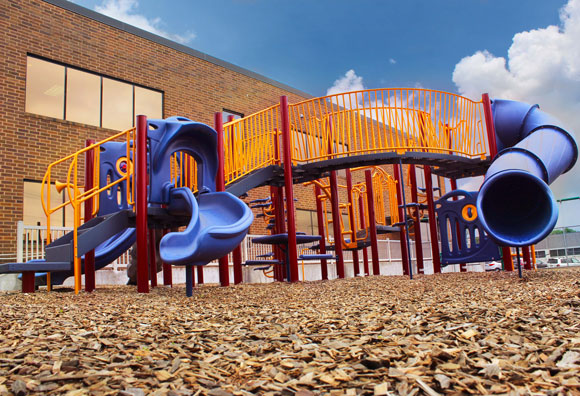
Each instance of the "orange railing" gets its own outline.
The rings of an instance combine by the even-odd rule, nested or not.
[[[130,143],[135,137],[136,128],[132,128],[114,135],[104,140],[84,148],[49,165],[41,185],[41,199],[43,208],[47,218],[47,235],[50,235],[51,215],[69,205],[73,207],[74,219],[73,242],[75,286],[75,293],[79,293],[81,286],[81,260],[78,256],[78,229],[81,224],[81,218],[82,204],[88,200],[93,200],[93,214],[97,214],[99,206],[98,195],[102,192],[112,188],[126,180],[128,187],[127,198],[130,205],[134,204],[134,186],[132,182],[135,170],[131,160],[127,160],[127,170],[124,176],[99,188],[99,166],[100,152],[99,147],[104,143],[112,141],[119,141],[124,139],[127,144],[126,159],[134,158],[134,149]],[[82,188],[79,184],[79,156],[84,163],[84,153],[94,149],[94,182],[92,187],[81,192]],[[66,182],[61,184],[67,192],[68,200],[54,207],[51,207],[51,185],[57,181],[53,179],[53,173],[66,174]],[[52,242],[48,239],[47,244]]]
[[[347,229],[343,216],[339,217],[342,241],[343,248],[352,248],[356,246],[357,241],[364,240],[368,237],[368,232],[367,228],[370,223],[367,199],[367,191],[365,182],[354,184],[352,190],[348,190],[346,185],[338,184],[338,188],[346,190],[346,195],[352,194],[352,206],[348,203],[339,203],[340,212],[346,211],[349,225]],[[374,195],[375,218],[374,223],[381,225],[388,226],[399,222],[398,209],[396,195],[396,180],[382,168],[376,166],[370,167],[356,168],[352,171],[368,169],[373,169],[372,179]],[[330,244],[330,226],[333,220],[328,217],[331,212],[327,206],[331,198],[330,187],[329,183],[327,179],[320,179],[304,183],[304,186],[313,185],[320,187],[322,194],[316,197],[322,204],[322,212],[326,226],[325,229],[326,239]],[[362,227],[361,220],[361,209],[365,218],[365,227]],[[363,208],[359,208],[359,197],[363,197]],[[387,207],[389,208],[390,216],[390,223],[387,224]],[[350,218],[354,218],[354,224],[351,224]],[[351,242],[346,243],[345,238],[346,236]],[[353,217],[349,216],[351,211],[353,211]],[[363,237],[358,237],[359,233],[362,233]]]
[[[406,88],[408,89],[383,89],[359,91],[332,95],[308,100],[289,106],[291,128],[293,162],[299,163],[382,152],[398,152],[417,151],[454,154],[469,157],[485,157],[487,149],[483,120],[483,106],[481,102],[476,102],[454,94],[430,90]]]
[[[194,157],[184,152],[174,152],[171,157],[171,183],[176,187],[186,187],[192,190],[193,193],[197,192],[197,163]]]
[[[260,168],[277,163],[279,159],[279,149],[277,150],[277,143],[280,127],[279,104],[243,118],[234,120],[224,125],[225,164],[224,165],[226,185]]]

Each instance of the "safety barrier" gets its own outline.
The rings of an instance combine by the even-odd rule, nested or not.
[[[74,230],[74,227],[52,227],[49,234],[46,226],[42,225],[25,225],[23,221],[18,221],[17,226],[17,251],[16,262],[26,262],[30,260],[45,259],[45,252],[44,248],[49,240],[53,241]],[[108,266],[113,270],[122,270],[124,271],[129,262],[129,252],[127,251]]]
[[[469,157],[484,157],[487,151],[487,146],[483,121],[483,102],[476,102],[454,94],[430,90],[405,88],[407,89],[384,89],[368,90],[337,94],[308,100],[289,106],[290,120],[292,132],[293,160],[297,162],[306,162],[383,152],[398,152],[417,151],[454,154]]]
[[[237,119],[224,124],[224,141],[225,155],[224,168],[226,185],[231,183],[254,171],[279,162],[279,149],[278,138],[280,131],[280,125],[279,104],[266,109],[241,119]]]
[[[115,186],[126,181],[129,186],[127,196],[128,205],[134,205],[134,194],[135,182],[133,184],[135,167],[130,159],[135,158],[135,146],[130,142],[135,141],[136,128],[131,128],[82,149],[57,161],[52,162],[48,167],[41,185],[41,201],[46,218],[47,236],[47,244],[51,243],[51,215],[69,205],[73,208],[74,219],[73,234],[73,250],[75,282],[75,293],[79,292],[81,285],[81,259],[78,255],[78,229],[81,224],[81,216],[82,204],[89,200],[93,201],[93,216],[99,212],[99,202],[98,195],[102,192],[107,190],[114,194],[118,193]],[[100,153],[100,146],[104,143],[123,140],[126,144],[126,156],[124,160],[126,164],[123,177],[109,182],[103,187],[99,187]],[[88,152],[93,152],[93,185],[81,192],[79,169],[79,164]],[[58,188],[66,190],[68,199],[55,207],[51,207],[51,186],[53,182],[54,173],[65,173],[67,182],[59,183]]]

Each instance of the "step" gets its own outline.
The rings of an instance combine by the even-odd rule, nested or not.
[[[273,265],[282,264],[282,261],[278,260],[248,260],[242,264],[247,266],[260,265]]]
[[[51,272],[68,271],[72,270],[72,264],[69,262],[50,262],[38,261],[40,262],[16,263],[12,263],[0,264],[0,273],[11,273],[34,272]]]
[[[298,257],[298,259],[303,260],[315,260],[330,259],[334,259],[335,257],[331,254],[303,254]]]

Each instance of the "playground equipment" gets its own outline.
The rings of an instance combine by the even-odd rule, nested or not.
[[[476,203],[483,232],[502,244],[520,246],[541,239],[553,226],[557,214],[547,184],[574,165],[578,152],[575,139],[536,107],[508,101],[490,101],[485,94],[479,102],[452,94],[424,89],[382,89],[351,92],[310,99],[290,106],[284,96],[279,104],[249,116],[223,124],[217,115],[215,129],[180,117],[145,122],[145,117],[138,118],[138,127],[95,144],[50,165],[43,183],[49,203],[53,166],[66,166],[68,202],[56,208],[44,207],[48,216],[68,204],[74,208],[75,228],[71,235],[50,244],[45,262],[0,265],[0,272],[25,272],[28,282],[33,271],[74,271],[75,291],[79,292],[84,255],[96,248],[99,265],[119,253],[132,239],[130,229],[135,227],[139,258],[147,256],[147,222],[164,229],[186,224],[185,232],[166,234],[160,245],[161,258],[174,265],[185,265],[190,273],[192,265],[202,265],[215,258],[220,258],[220,281],[227,286],[227,265],[223,256],[236,247],[246,233],[252,219],[251,210],[235,198],[258,186],[271,186],[275,235],[285,234],[287,272],[284,278],[293,282],[298,280],[298,259],[293,184],[329,177],[335,235],[341,235],[337,194],[336,170],[394,164],[397,195],[398,223],[408,229],[412,217],[419,223],[422,216],[410,216],[407,208],[424,209],[416,197],[407,205],[401,173],[402,164],[422,164],[425,175],[425,188],[435,272],[438,272],[438,253],[431,173],[454,179],[487,174]],[[373,273],[379,273],[376,239],[377,230],[375,204],[371,171],[365,170],[365,184]],[[81,192],[78,173],[80,155],[95,152],[94,180]],[[117,153],[99,173],[100,148],[123,139]],[[410,271],[408,237],[401,227],[402,267]],[[191,181],[191,166],[175,158],[175,153],[184,153],[197,161],[195,187]],[[95,219],[80,225],[81,204],[93,203]],[[345,277],[341,243],[335,247],[338,277]],[[148,291],[146,267],[138,272],[139,291]],[[507,147],[496,156],[496,130],[500,148]],[[353,227],[349,232],[353,241],[358,237]],[[145,183],[149,165],[149,184]],[[186,292],[191,295],[191,283]],[[278,272],[276,279],[284,279]]]
[[[548,186],[560,175],[573,167],[578,157],[578,148],[573,135],[560,126],[560,122],[539,109],[540,106],[506,100],[494,100],[492,104],[493,122],[497,138],[497,154],[486,173],[484,182],[480,189],[477,206],[482,224],[491,237],[502,245],[513,246],[524,246],[534,244],[547,236],[555,226],[558,215],[556,202]]]
[[[441,240],[442,257],[441,261],[443,265],[491,261],[500,259],[499,247],[484,230],[475,205],[477,200],[477,192],[469,192],[461,190],[454,190],[440,198],[436,203],[436,211]]]

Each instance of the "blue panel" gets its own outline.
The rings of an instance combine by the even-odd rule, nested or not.
[[[441,240],[442,264],[453,264],[490,261],[500,258],[499,249],[484,230],[475,209],[477,197],[477,192],[469,192],[461,190],[455,190],[441,197],[436,203],[436,211]],[[467,218],[462,214],[465,210]],[[457,236],[459,227],[460,237]],[[461,240],[461,248],[458,241]]]
[[[119,180],[123,175],[119,171],[117,164],[121,158],[126,157],[126,143],[118,142],[108,142],[101,145],[101,149],[99,155],[100,162],[99,179],[99,187],[101,188],[114,181]],[[99,207],[98,216],[101,216],[118,212],[118,211],[131,208],[127,200],[127,182],[123,181],[112,188],[104,191],[99,194]],[[126,166],[130,166],[123,160],[119,167],[120,169],[123,162]],[[118,200],[118,192],[120,192],[120,200]]]
[[[217,134],[215,130],[207,125],[181,117],[171,117],[164,120],[148,120],[149,128],[148,134],[150,149],[150,192],[149,203],[169,204],[169,192],[172,187],[170,177],[170,157],[175,152],[184,152],[194,157],[198,165],[198,191],[203,192],[216,192],[216,178],[218,165],[217,148]]]

